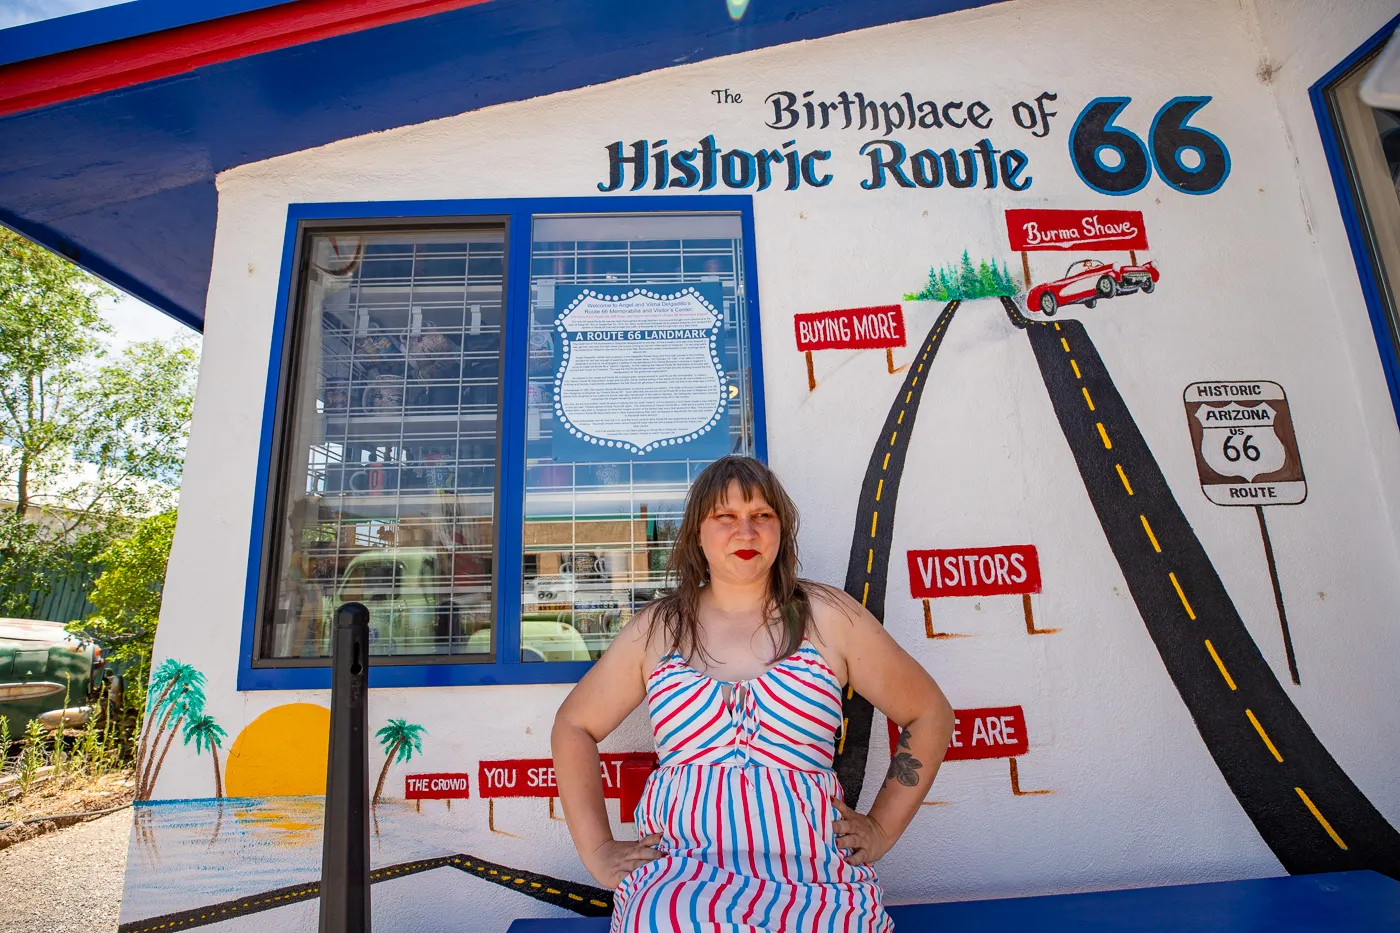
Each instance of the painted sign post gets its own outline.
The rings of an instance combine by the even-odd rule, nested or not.
[[[1139,211],[1096,209],[1090,210],[1017,209],[1004,212],[1011,249],[1020,253],[1025,286],[1027,310],[1053,316],[1062,306],[1080,304],[1092,310],[1098,301],[1139,292],[1147,294],[1154,290],[1160,275],[1152,261],[1138,264],[1137,251],[1149,248],[1143,216]],[[1033,286],[1028,254],[1033,251],[1090,252],[1100,255],[1073,261],[1061,277]],[[1129,264],[1119,265],[1098,258],[1106,251],[1127,251]]]
[[[1258,380],[1199,382],[1186,386],[1183,397],[1202,492],[1211,502],[1223,506],[1253,506],[1256,513],[1277,608],[1290,675],[1296,685],[1300,681],[1270,537],[1263,506],[1300,504],[1306,499],[1307,488],[1286,393],[1277,382]]]
[[[1008,758],[1011,789],[1015,796],[1052,794],[1051,790],[1022,790],[1020,786],[1017,759],[1029,750],[1028,737],[1023,708],[1019,706],[954,710],[955,724],[944,761]],[[887,721],[891,753],[894,754],[900,732],[899,727],[891,721]]]
[[[470,799],[470,775],[465,773],[428,773],[428,774],[405,775],[405,799],[415,801],[415,809],[421,809],[421,800],[444,800],[450,810],[452,799]]]
[[[549,758],[484,761],[479,762],[478,785],[480,796],[488,800],[488,827],[493,832],[503,832],[494,826],[494,801],[498,798],[548,798],[550,818],[556,819],[554,803],[558,793],[554,762]],[[622,822],[631,822],[631,811],[635,808],[645,776],[657,767],[658,759],[654,751],[600,754],[600,773],[605,799],[620,799]],[[636,778],[639,769],[646,769],[639,782]]]
[[[927,637],[934,639],[965,637],[957,634],[936,632],[933,627],[930,600],[938,598],[1021,594],[1027,634],[1035,635],[1055,633],[1059,630],[1035,628],[1031,595],[1041,593],[1041,577],[1037,549],[1032,545],[1010,545],[997,547],[912,550],[907,552],[911,597],[923,600],[924,619]]]
[[[896,304],[795,315],[794,321],[797,349],[805,354],[809,387],[809,392],[816,388],[812,351],[828,349],[886,349],[887,369],[892,375],[907,367],[895,367],[891,349],[906,346],[906,332],[901,306]]]

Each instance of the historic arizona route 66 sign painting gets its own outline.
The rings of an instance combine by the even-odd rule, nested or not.
[[[1184,399],[1202,490],[1213,503],[1227,506],[1285,504],[1299,504],[1306,498],[1306,485],[1287,399],[1282,386],[1270,381],[1194,383],[1185,388]]]

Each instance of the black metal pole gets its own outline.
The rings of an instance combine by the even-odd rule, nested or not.
[[[1285,609],[1272,546],[1262,506],[1256,505],[1255,507],[1258,518],[1265,554],[1282,631],[1287,663],[1292,681],[1296,686],[1301,683]]]
[[[346,603],[336,612],[332,645],[332,681],[330,734],[324,820],[319,926],[320,933],[366,933],[370,932],[368,721],[369,610],[360,603]]]

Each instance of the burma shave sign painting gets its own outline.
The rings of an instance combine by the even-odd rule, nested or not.
[[[1088,248],[1123,251],[1147,250],[1148,244],[1142,213],[1138,211],[1097,209],[1092,210],[1015,209],[1006,211],[1006,221],[1011,249],[1019,252],[1053,250],[1069,251]]]

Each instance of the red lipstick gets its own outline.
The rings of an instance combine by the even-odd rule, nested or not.
[[[756,550],[748,549],[735,550],[734,555],[745,561],[751,560],[758,556],[760,552]]]

